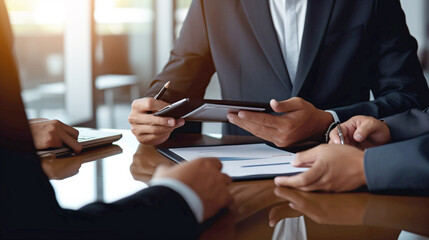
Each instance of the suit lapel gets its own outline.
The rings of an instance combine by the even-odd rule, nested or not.
[[[263,51],[265,55],[275,72],[278,77],[287,90],[291,93],[292,91],[292,86],[282,54],[279,44],[277,36],[272,20],[268,0],[241,0],[242,5],[244,9],[246,16],[255,35],[257,40]]]
[[[308,4],[306,18],[304,33],[303,37],[301,50],[295,82],[293,87],[292,96],[297,96],[301,88],[309,73],[319,49],[330,19],[334,4],[336,0],[308,0]]]

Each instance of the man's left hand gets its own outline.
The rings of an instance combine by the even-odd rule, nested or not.
[[[339,192],[354,190],[366,184],[364,168],[364,152],[354,147],[346,145],[330,145],[324,144],[303,152],[298,153],[295,160],[291,163],[293,167],[310,167],[308,171],[292,176],[279,176],[274,179],[276,185],[295,188],[305,191],[316,191]]]
[[[230,122],[242,128],[259,137],[269,141],[280,147],[285,147],[295,143],[307,140],[313,140],[322,141],[324,133],[333,119],[331,114],[315,107],[310,103],[300,98],[296,97],[285,101],[279,102],[275,100],[271,100],[270,104],[273,110],[277,113],[282,113],[282,115],[273,115],[265,113],[246,111],[241,111],[237,114],[229,113],[228,118]]]

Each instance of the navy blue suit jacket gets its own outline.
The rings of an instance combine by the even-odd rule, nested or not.
[[[368,187],[370,191],[378,192],[399,193],[413,193],[421,195],[429,195],[429,108],[421,112],[415,109],[384,119],[390,128],[392,139],[394,143],[378,147],[367,149],[365,153],[365,170]]]
[[[169,188],[158,186],[150,187],[118,201],[108,204],[97,202],[89,204],[78,210],[70,210],[61,208],[57,203],[54,191],[41,167],[40,161],[36,155],[31,134],[20,95],[20,90],[18,74],[13,59],[11,48],[12,36],[3,1],[0,1],[0,146],[0,239],[197,239],[200,231],[200,227],[193,213],[183,198],[177,193]]]
[[[320,109],[333,109],[338,113],[340,120],[344,121],[355,115],[368,115],[379,118],[399,113],[411,108],[423,108],[429,101],[429,95],[426,81],[416,54],[417,46],[415,39],[410,35],[399,0],[308,0],[308,6],[300,56],[295,83],[291,83],[273,24],[267,0],[194,0],[191,6],[180,35],[176,42],[169,61],[162,72],[156,77],[147,95],[152,97],[167,80],[172,82],[163,99],[170,102],[186,97],[202,98],[212,75],[218,73],[223,99],[262,102],[267,102],[271,99],[283,100],[296,96],[301,97],[310,102]],[[376,100],[369,103],[370,89],[374,94]]]

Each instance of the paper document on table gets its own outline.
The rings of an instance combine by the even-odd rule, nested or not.
[[[290,165],[291,161],[295,158],[295,154],[269,146],[263,143],[258,144],[225,145],[219,146],[197,147],[173,148],[167,149],[176,156],[188,161],[202,157],[214,157],[219,158],[223,165],[222,172],[232,177],[263,176],[269,176],[273,177],[279,175],[289,175],[293,173],[304,172],[309,168],[297,168]],[[171,158],[175,158],[170,155],[164,154]]]

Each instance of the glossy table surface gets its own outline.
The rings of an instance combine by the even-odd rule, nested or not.
[[[429,197],[375,195],[364,192],[343,193],[339,194],[327,193],[308,193],[286,188],[275,187],[272,180],[262,180],[258,181],[233,182],[229,189],[235,198],[229,209],[202,234],[201,239],[396,239],[429,239]],[[42,167],[50,178],[60,205],[65,208],[76,209],[94,201],[112,202],[145,188],[155,169],[160,164],[173,165],[174,163],[158,153],[154,146],[140,145],[129,130],[109,130],[123,133],[122,139],[112,145],[86,151],[76,156],[42,160]],[[208,145],[259,142],[257,138],[240,136],[225,136],[218,138],[200,135],[175,135],[162,147],[175,146]],[[288,204],[293,204],[297,210],[292,209]],[[299,146],[293,150],[300,150]]]

